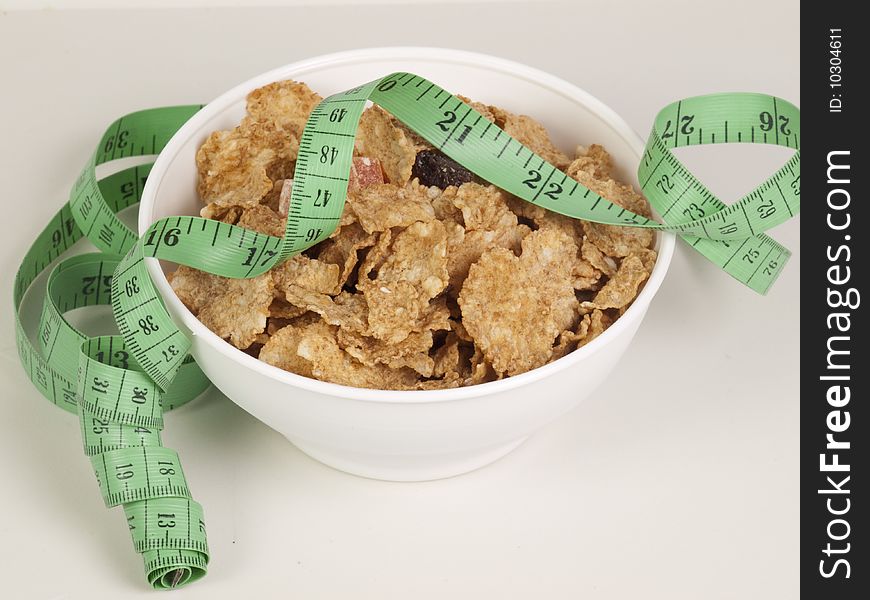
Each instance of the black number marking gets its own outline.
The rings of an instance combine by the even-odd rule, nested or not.
[[[175,475],[176,473],[173,463],[168,461],[158,461],[158,465],[164,465],[159,468],[159,473],[162,475]]]
[[[93,377],[93,385],[91,386],[91,390],[96,391],[94,392],[105,394],[110,384],[108,380],[97,378],[99,377]]]
[[[719,230],[721,234],[726,235],[738,232],[738,226],[734,223],[729,223],[722,226],[720,226]]]
[[[307,230],[305,237],[306,241],[310,242],[314,240],[323,233],[322,229],[318,228],[313,228]]]
[[[450,110],[448,110],[443,113],[446,118],[442,120],[435,123],[443,132],[447,132],[450,130],[450,126],[456,119],[456,113]]]
[[[140,328],[145,335],[149,335],[155,331],[159,330],[159,326],[153,322],[153,315],[147,315],[146,317],[139,319],[138,324]]]
[[[772,130],[774,125],[773,117],[770,112],[764,111],[759,114],[760,125],[760,129],[763,131],[768,132]]]
[[[764,274],[772,277],[779,263],[775,260],[771,260],[765,267],[763,270]]]
[[[377,90],[381,92],[385,92],[391,90],[396,84],[396,80],[387,80],[382,82],[377,86]]]
[[[112,152],[115,148],[122,149],[127,146],[129,131],[123,130],[118,133],[117,136],[113,136],[107,139],[104,148],[104,153]]]
[[[777,211],[773,204],[772,200],[765,203],[761,203],[757,208],[758,213],[760,218],[765,219],[772,215]]]
[[[107,246],[111,246],[114,235],[114,231],[105,223],[100,225],[101,227],[98,236],[99,240]]]
[[[277,251],[269,250],[264,251],[264,257],[260,263],[260,266],[266,266],[277,253]]]
[[[171,228],[166,230],[163,236],[162,242],[168,246],[176,246],[179,240],[179,235],[181,232],[179,228]],[[155,245],[157,230],[155,229],[150,232],[145,244],[147,246],[151,246]]]
[[[90,196],[86,195],[84,199],[81,204],[81,213],[83,217],[87,217],[89,214],[93,206]]]
[[[145,404],[147,401],[147,394],[148,390],[147,388],[143,389],[138,387],[133,387],[133,395],[131,399],[132,402],[139,405]]]
[[[531,176],[521,182],[526,185],[532,189],[537,189],[537,185],[540,181],[542,177],[540,172],[536,170],[532,169],[527,172]]]
[[[125,292],[128,297],[131,297],[135,294],[140,292],[140,288],[138,286],[138,279],[136,275],[133,275],[125,284]]]
[[[754,264],[755,260],[760,257],[760,253],[757,249],[752,249],[744,253],[743,260],[751,264]]]
[[[791,135],[792,131],[788,126],[789,124],[789,118],[785,116],[780,115],[778,119],[780,123],[779,128],[779,132],[787,136]]]
[[[129,366],[129,353],[124,350],[118,350],[112,355],[116,360],[118,364],[114,365],[127,370]]]
[[[543,192],[543,195],[548,197],[553,200],[559,200],[558,196],[562,193],[563,189],[559,183],[554,182],[550,182],[547,187],[548,187],[547,191]]]
[[[323,145],[321,148],[319,160],[321,164],[326,164],[333,165],[338,154],[338,150],[336,147],[328,145]]]
[[[256,254],[257,247],[248,247],[249,253],[245,260],[242,264],[242,266],[248,266],[252,265],[252,262]]]
[[[108,433],[109,421],[107,420],[101,420],[93,416],[92,421],[92,430],[94,434],[99,435],[104,433]]]
[[[467,136],[471,132],[472,128],[470,125],[465,125],[461,134],[456,138],[456,142],[460,144],[462,144]]]
[[[332,194],[329,190],[325,189],[318,189],[314,202],[314,206],[321,207],[326,207],[331,199]]]
[[[695,220],[701,218],[705,215],[705,211],[695,203],[690,203],[688,207],[682,211],[682,214],[686,216],[690,220]]]
[[[666,122],[664,131],[661,136],[662,140],[665,140],[669,138],[673,137],[674,133],[669,130],[672,126],[672,122],[673,121],[670,120],[666,121]]]
[[[162,351],[162,354],[166,362],[171,362],[173,358],[179,354],[179,352],[174,345],[170,345],[168,348]]]
[[[87,276],[82,278],[82,289],[81,293],[86,296],[93,294],[96,290],[95,289],[95,285],[97,280],[97,276]]]
[[[675,185],[667,174],[663,174],[660,179],[660,180],[656,182],[656,186],[660,188],[664,194],[669,194],[670,190],[674,189]]]
[[[132,469],[133,465],[130,463],[123,465],[116,465],[116,478],[123,481],[131,478],[135,475]]]
[[[695,116],[693,115],[684,115],[680,120],[682,125],[680,130],[682,134],[687,135],[691,134],[695,130],[692,122]]]
[[[334,108],[330,113],[328,119],[331,122],[335,122],[340,123],[346,115],[347,110],[343,108]]]
[[[163,528],[174,528],[176,525],[176,520],[175,522],[176,514],[174,513],[158,513],[158,519],[157,523],[158,527]]]

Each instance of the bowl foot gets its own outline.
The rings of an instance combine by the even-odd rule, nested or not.
[[[410,482],[427,481],[448,478],[472,471],[492,463],[506,455],[521,445],[529,437],[524,437],[505,444],[468,451],[442,454],[410,456],[369,454],[325,447],[298,439],[287,439],[303,452],[312,458],[335,469],[358,476],[379,480],[399,482]]]

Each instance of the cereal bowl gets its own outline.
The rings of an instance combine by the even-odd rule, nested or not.
[[[397,481],[429,480],[452,476],[484,466],[516,448],[532,433],[571,409],[607,378],[629,345],[667,271],[676,241],[672,234],[657,235],[658,258],[646,284],[628,310],[597,338],[562,358],[528,372],[492,382],[452,389],[417,391],[396,391],[355,388],[312,379],[279,369],[241,351],[211,332],[186,308],[173,291],[164,273],[174,267],[148,258],[148,269],[173,319],[192,339],[192,353],[205,374],[226,396],[315,459],[343,471],[367,477]],[[348,51],[304,60],[264,73],[226,92],[191,118],[174,136],[157,159],[142,195],[138,225],[140,233],[160,217],[197,214],[202,206],[196,190],[195,152],[212,131],[232,128],[244,117],[247,92],[271,82],[290,78],[302,81],[325,96],[396,71],[408,71],[424,76],[451,91],[541,118],[557,145],[567,148],[576,143],[601,143],[610,151],[622,180],[638,186],[634,171],[643,151],[643,142],[614,112],[582,90],[555,77],[523,65],[485,55],[445,49],[399,47]]]

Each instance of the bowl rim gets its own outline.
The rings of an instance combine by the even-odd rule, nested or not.
[[[171,138],[155,161],[143,190],[138,215],[138,229],[140,236],[154,220],[153,211],[163,178],[182,147],[212,118],[242,98],[251,90],[279,79],[300,78],[308,72],[339,64],[349,65],[377,60],[391,60],[441,62],[474,66],[509,74],[550,90],[590,110],[623,138],[639,159],[644,151],[644,143],[634,130],[608,106],[577,86],[539,69],[495,56],[469,51],[423,46],[397,46],[355,49],[315,56],[278,67],[244,81],[218,96],[190,118]],[[627,311],[593,341],[561,358],[524,373],[499,380],[465,387],[436,390],[382,390],[347,386],[306,377],[280,369],[249,355],[219,337],[201,323],[179,299],[172,289],[157,259],[146,258],[146,269],[164,301],[171,306],[170,314],[180,315],[183,327],[190,331],[191,337],[200,339],[225,357],[260,374],[297,388],[329,396],[370,402],[411,404],[446,402],[491,395],[522,387],[571,367],[615,341],[622,331],[641,319],[664,279],[673,257],[676,234],[658,231],[659,246],[656,263],[643,289]]]

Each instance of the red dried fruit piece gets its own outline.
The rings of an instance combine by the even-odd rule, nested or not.
[[[348,192],[355,192],[365,187],[372,185],[385,183],[383,171],[380,161],[376,158],[362,157],[353,157],[348,183]]]
[[[452,186],[459,186],[464,183],[475,181],[475,175],[439,151],[433,150],[423,150],[418,152],[412,170],[412,177],[417,177],[423,186],[435,186],[442,189]]]

